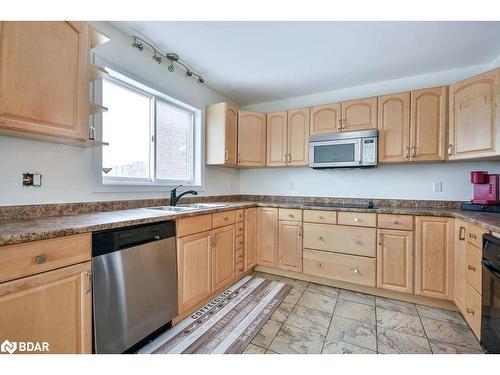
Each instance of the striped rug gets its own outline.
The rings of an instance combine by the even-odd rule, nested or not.
[[[241,353],[280,304],[292,288],[292,287],[283,283],[269,280],[259,277],[246,276],[203,307],[139,350],[138,353],[168,354],[191,353]]]

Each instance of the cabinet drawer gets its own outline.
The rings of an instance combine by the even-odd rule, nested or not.
[[[242,222],[244,219],[244,210],[242,209],[238,210],[236,210],[236,222]]]
[[[235,267],[236,276],[237,276],[241,275],[244,271],[244,263],[242,262],[238,263],[237,263]]]
[[[487,231],[481,227],[478,226],[473,224],[468,224],[467,227],[467,242],[475,246],[479,249],[482,249],[482,237],[484,233],[487,233]]]
[[[3,282],[36,274],[58,268],[90,260],[91,258],[91,233],[84,234],[31,242],[0,247],[0,282]]]
[[[279,220],[294,221],[302,221],[302,210],[298,209],[284,209],[280,208],[279,211]]]
[[[480,338],[481,316],[481,308],[482,300],[480,294],[475,291],[468,283],[465,283],[465,316],[464,314],[465,319],[474,333],[478,339]]]
[[[304,223],[304,237],[303,242],[304,248],[333,252],[374,257],[376,253],[376,228],[358,228],[336,225]]]
[[[237,249],[235,253],[235,262],[238,263],[239,263],[244,261],[244,251],[242,247],[241,249]]]
[[[376,213],[366,213],[344,212],[338,212],[337,223],[343,225],[359,226],[366,227],[376,227]]]
[[[337,224],[337,215],[336,211],[313,210],[304,210],[304,222],[316,223],[327,224]]]
[[[183,218],[177,220],[177,237],[181,237],[189,235],[203,232],[212,229],[212,214],[205,215],[195,216]]]
[[[386,229],[406,230],[410,231],[413,230],[414,225],[413,224],[413,216],[409,215],[404,215],[382,214],[378,214],[378,227]]]
[[[238,222],[236,225],[236,235],[243,235],[244,233],[244,223],[242,222]]]
[[[236,237],[236,245],[235,243],[236,249],[238,249],[243,248],[244,244],[244,236],[242,235],[240,235]]]
[[[311,250],[304,250],[303,255],[303,272],[310,275],[338,280],[368,286],[375,287],[376,269],[375,259],[339,254],[334,254]]]
[[[477,292],[481,294],[482,274],[482,267],[481,263],[482,257],[482,252],[477,248],[469,243],[466,244],[465,269],[465,276],[466,280]]]
[[[235,223],[236,216],[235,211],[224,211],[226,212],[221,212],[213,214],[213,229],[233,224]]]

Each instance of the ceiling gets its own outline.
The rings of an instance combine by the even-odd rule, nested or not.
[[[207,85],[240,105],[249,105],[398,78],[491,63],[500,55],[500,22],[221,22],[119,21],[111,24],[130,35],[136,31],[152,40],[162,51],[174,51],[190,64],[193,69],[203,74]]]

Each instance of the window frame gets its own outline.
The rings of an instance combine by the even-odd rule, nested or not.
[[[109,75],[106,79],[118,85],[151,98],[150,127],[150,178],[116,177],[110,176],[106,178],[102,174],[102,160],[103,146],[95,147],[93,155],[94,192],[126,192],[149,191],[164,191],[174,186],[181,185],[200,191],[204,191],[204,170],[203,166],[204,142],[202,142],[204,130],[202,126],[202,110],[182,102],[165,93],[153,84],[137,77],[133,74],[100,56],[94,55],[93,60],[95,64],[111,69],[118,74],[137,83],[137,86],[119,78]],[[157,131],[156,110],[157,100],[190,113],[192,117],[192,123],[189,142],[192,149],[190,153],[189,168],[190,180],[156,179],[157,156],[156,149],[156,137]],[[103,78],[93,82],[91,86],[91,100],[102,105]],[[103,127],[103,114],[94,114],[90,120],[94,127],[97,139],[102,139]]]

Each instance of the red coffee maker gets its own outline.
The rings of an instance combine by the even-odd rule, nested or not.
[[[474,193],[472,201],[473,204],[489,205],[493,205],[500,204],[500,174],[489,174],[485,171],[471,171],[471,181],[474,185]]]

